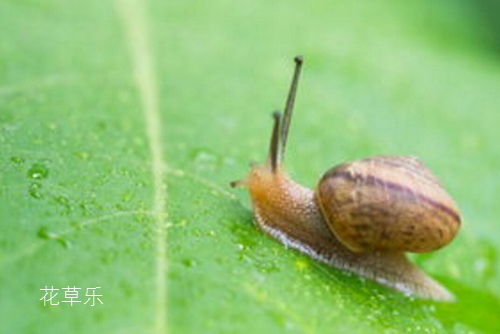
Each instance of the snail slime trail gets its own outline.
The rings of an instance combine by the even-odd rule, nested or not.
[[[279,111],[273,114],[274,121],[267,160],[264,165],[253,165],[246,178],[231,183],[232,187],[243,186],[248,188],[256,221],[261,230],[288,246],[306,254],[311,257],[334,267],[355,273],[410,296],[441,301],[450,301],[455,299],[450,292],[408,260],[404,252],[431,252],[445,246],[453,240],[461,224],[459,209],[453,199],[445,191],[437,177],[416,158],[401,156],[376,156],[335,166],[324,173],[314,190],[301,186],[289,178],[283,166],[286,145],[303,59],[298,55],[295,60],[295,69],[283,115]]]

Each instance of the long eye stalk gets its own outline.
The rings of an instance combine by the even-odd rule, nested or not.
[[[293,77],[289,91],[284,112],[284,114],[281,126],[281,137],[280,135],[281,146],[280,155],[281,163],[285,155],[285,151],[289,129],[295,101],[300,73],[302,68],[303,60],[302,56],[297,56],[294,58],[295,64],[295,68]]]
[[[285,151],[289,129],[295,101],[300,73],[303,62],[303,58],[299,56],[294,57],[295,65],[295,69],[287,99],[283,118],[281,118],[281,114],[277,111],[273,112],[274,124],[270,143],[269,156],[272,170],[274,173],[282,162],[284,158]]]
[[[272,134],[270,143],[269,152],[271,167],[273,172],[276,172],[277,168],[279,164],[279,158],[280,132],[279,134],[280,126],[281,114],[278,110],[273,113],[274,122]]]

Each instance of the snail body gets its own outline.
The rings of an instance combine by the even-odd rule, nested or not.
[[[442,187],[438,179],[417,158],[396,156],[378,156],[342,164],[327,171],[320,179],[314,190],[301,186],[289,178],[282,165],[290,121],[303,58],[295,57],[296,67],[283,119],[279,113],[274,113],[274,122],[267,164],[253,165],[246,179],[234,182],[232,186],[246,186],[249,191],[257,224],[265,232],[283,243],[331,266],[355,273],[412,296],[444,301],[453,299],[453,295],[409,261],[404,252],[428,252],[436,250],[451,242],[460,227],[460,217],[457,205]]]

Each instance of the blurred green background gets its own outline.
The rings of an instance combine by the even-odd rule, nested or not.
[[[5,0],[0,3],[0,303],[1,333],[326,333],[500,333],[499,209],[497,194],[500,187],[498,137],[500,121],[500,4],[496,1],[411,1],[379,0],[350,3],[343,1],[67,1]],[[457,303],[445,304],[415,300],[311,260],[271,240],[254,227],[246,191],[229,189],[228,182],[245,176],[249,160],[264,161],[271,124],[270,111],[283,106],[296,53],[304,56],[305,64],[288,145],[287,168],[295,180],[312,187],[323,172],[341,162],[379,154],[417,155],[440,177],[461,208],[464,222],[459,236],[447,249],[411,258],[457,295]],[[62,288],[79,286],[81,304],[42,305],[43,287],[59,288],[58,301],[65,300]],[[84,305],[86,288],[99,287],[103,304]]]

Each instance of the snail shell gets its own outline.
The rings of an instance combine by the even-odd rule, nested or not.
[[[325,173],[318,184],[316,194],[322,212],[331,230],[346,247],[355,252],[363,252],[377,250],[386,251],[430,252],[438,249],[449,243],[455,236],[460,226],[460,219],[457,206],[441,185],[439,181],[417,158],[398,156],[378,156],[336,166]]]

